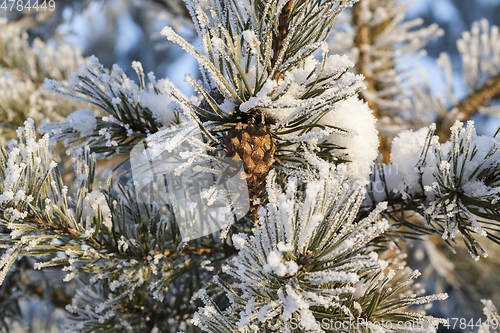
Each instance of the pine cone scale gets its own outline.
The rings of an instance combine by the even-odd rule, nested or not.
[[[249,198],[251,202],[256,200],[262,198],[265,193],[266,178],[274,162],[275,145],[272,137],[267,127],[262,123],[257,124],[249,123],[250,124],[236,123],[228,132],[225,142],[225,150],[226,156],[243,162],[244,169],[246,176],[249,193]],[[253,217],[257,217],[257,212],[261,205],[252,205],[249,215]]]

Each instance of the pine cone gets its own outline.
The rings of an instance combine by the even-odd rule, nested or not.
[[[246,215],[258,219],[258,211],[262,204],[260,203],[253,205],[253,201],[262,198],[266,190],[266,178],[274,161],[275,145],[272,137],[267,127],[261,123],[256,124],[250,123],[248,124],[238,123],[230,129],[225,139],[225,152],[227,157],[231,157],[243,163],[247,181],[251,205],[250,212]]]

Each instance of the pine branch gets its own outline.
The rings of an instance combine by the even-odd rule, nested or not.
[[[108,157],[114,154],[128,154],[138,142],[144,140],[148,134],[157,133],[163,122],[169,125],[176,120],[176,106],[170,104],[170,96],[161,95],[160,90],[169,85],[168,80],[161,80],[158,85],[153,75],[149,76],[152,84],[152,90],[146,87],[145,76],[141,64],[137,62],[132,63],[138,76],[139,86],[130,80],[117,65],[113,66],[113,71],[109,74],[94,56],[89,58],[91,65],[83,64],[72,82],[67,84],[53,80],[46,80],[43,88],[49,91],[75,100],[89,103],[105,112],[105,116],[95,117],[94,112],[89,109],[77,110],[64,121],[60,122],[46,123],[42,128],[42,133],[50,133],[55,140],[64,140],[67,145],[77,142],[79,144],[69,148],[68,152],[73,152],[86,145],[90,147],[91,151]],[[170,108],[167,112],[164,107]]]
[[[390,118],[394,125],[401,127],[407,125],[401,123],[400,117],[406,117],[408,112],[408,92],[416,83],[411,81],[412,74],[405,76],[407,69],[397,69],[396,65],[402,57],[414,54],[418,54],[427,42],[439,36],[443,32],[435,25],[418,29],[412,29],[421,26],[420,20],[403,21],[404,17],[400,14],[407,8],[408,3],[396,0],[377,0],[368,2],[362,1],[355,4],[352,11],[352,19],[350,23],[353,27],[352,45],[357,51],[356,71],[364,76],[367,89],[359,94],[368,104],[377,119]],[[379,125],[379,152],[383,155],[383,163],[389,163],[390,155],[391,138],[393,134],[389,131],[384,131],[384,127]]]
[[[186,304],[192,294],[209,280],[214,269],[218,270],[223,261],[237,252],[232,245],[212,235],[198,239],[183,245],[172,212],[168,211],[164,216],[156,206],[138,202],[131,184],[118,183],[116,189],[111,182],[107,190],[94,188],[95,158],[86,148],[76,160],[75,173],[79,183],[73,195],[68,195],[49,149],[47,135],[37,142],[32,121],[27,121],[25,127],[18,130],[19,137],[18,146],[10,150],[0,149],[0,199],[4,203],[0,218],[0,225],[4,227],[0,236],[0,247],[14,249],[0,260],[1,274],[6,274],[18,258],[30,256],[36,259],[35,269],[50,267],[69,272],[63,281],[68,281],[75,277],[89,276],[87,287],[98,285],[95,297],[115,311],[105,319],[110,323],[116,323],[123,316],[131,316],[138,328],[145,323],[144,317],[165,298],[179,300]],[[70,322],[78,322],[84,316],[90,316],[88,324],[93,330],[102,325],[99,318],[102,308],[91,303],[93,312],[73,310]],[[179,311],[177,303],[157,317],[158,321],[175,316],[183,311],[187,317],[195,310],[191,308]],[[70,310],[76,304],[86,304],[80,309],[87,309],[87,301],[78,296],[71,303]],[[20,155],[20,148],[30,152],[25,155]],[[131,297],[134,301],[124,302],[123,297]],[[34,285],[32,292],[39,292],[38,287]],[[209,271],[207,262],[214,264]],[[180,284],[179,289],[173,288],[175,284]]]
[[[473,23],[471,30],[463,33],[462,38],[457,41],[457,45],[462,61],[462,77],[468,91],[468,95],[459,101],[455,96],[453,85],[454,81],[451,61],[446,53],[441,54],[438,60],[438,64],[441,68],[444,83],[448,99],[452,107],[444,106],[442,111],[437,113],[437,133],[442,143],[450,137],[449,128],[455,120],[464,121],[469,119],[479,112],[484,111],[492,102],[500,97],[500,50],[497,46],[500,42],[500,37],[498,33],[499,27],[490,25],[486,18]],[[492,110],[499,109],[493,106]],[[491,115],[496,115],[494,110]],[[486,110],[486,114],[491,113]]]
[[[35,216],[30,212],[27,212],[26,217],[23,222],[28,223],[32,223],[38,226],[40,230],[45,230],[50,233],[54,233],[58,235],[64,236],[65,235],[80,242],[81,243],[93,247],[94,249],[103,250],[110,254],[115,254],[119,255],[124,258],[131,258],[144,259],[146,256],[136,256],[133,252],[129,251],[122,252],[117,248],[112,245],[105,239],[98,240],[93,238],[89,239],[81,239],[81,234],[72,228],[62,223],[58,223],[54,224],[47,221],[43,221],[39,218]],[[0,210],[0,214],[5,214],[5,211]]]
[[[408,227],[417,234],[439,234],[452,249],[456,246],[455,236],[461,234],[469,252],[473,258],[478,259],[480,254],[487,256],[475,238],[476,234],[486,237],[500,245],[500,238],[497,232],[500,222],[499,214],[500,210],[500,176],[498,158],[500,151],[500,144],[496,138],[481,137],[476,134],[472,120],[464,127],[458,120],[451,129],[451,140],[441,147],[438,136],[434,135],[435,127],[423,128],[416,132],[406,131],[401,133],[394,139],[391,155],[393,167],[383,166],[374,170],[373,183],[369,188],[371,202],[388,201],[391,208],[390,212],[395,221],[395,225]],[[425,226],[416,224],[406,218],[404,211],[415,211],[425,219]],[[385,193],[380,193],[380,183],[382,183]]]
[[[43,221],[36,217],[32,213],[28,213],[24,219],[24,223],[32,223],[39,226],[39,230],[45,230],[50,233],[55,233],[60,236],[65,235],[76,240],[80,243],[90,246],[96,250],[104,250],[108,254],[112,254],[118,259],[129,259],[146,260],[146,258],[150,253],[144,254],[136,253],[130,250],[123,251],[103,238],[99,240],[94,238],[86,239],[82,239],[80,233],[64,224],[54,224],[47,221]],[[215,244],[211,247],[187,245],[180,250],[174,250],[166,249],[162,252],[155,250],[153,255],[162,255],[169,260],[174,260],[186,256],[194,256],[211,255],[221,253],[227,255],[235,254],[238,251],[232,246],[225,244],[219,245]],[[0,214],[5,214],[5,211],[0,211]]]
[[[352,15],[353,23],[356,27],[356,34],[354,40],[354,45],[359,51],[358,59],[356,65],[357,72],[363,75],[366,86],[366,91],[371,94],[375,94],[379,90],[384,89],[383,84],[378,84],[374,78],[377,73],[394,69],[394,63],[385,59],[383,68],[376,68],[376,72],[366,70],[365,67],[376,61],[376,59],[372,59],[367,49],[371,48],[379,34],[384,32],[385,27],[390,23],[389,18],[375,27],[370,27],[366,21],[362,17],[363,6],[365,6],[365,2],[361,1],[353,5]],[[380,144],[379,151],[383,157],[383,162],[387,164],[390,160],[390,154],[391,140],[380,132],[379,137]],[[382,115],[375,99],[365,99],[376,118],[380,119]],[[361,93],[362,98],[365,96]]]

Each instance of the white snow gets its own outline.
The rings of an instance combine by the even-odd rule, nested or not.
[[[338,150],[334,156],[346,159],[352,161],[346,164],[348,177],[353,180],[366,179],[371,172],[371,167],[378,154],[378,147],[379,143],[378,136],[378,132],[375,127],[376,119],[366,103],[362,102],[356,95],[338,104],[336,108],[325,115],[321,121],[322,124],[326,124],[344,129],[350,131],[351,135],[347,136],[337,133],[332,133],[327,137],[328,141],[347,148],[346,150]]]
[[[67,128],[71,128],[76,131],[83,135],[89,135],[93,133],[97,126],[97,121],[94,115],[94,111],[89,108],[81,109],[74,112],[67,117],[65,124]]]
[[[429,128],[425,127],[415,131],[409,130],[401,132],[397,137],[393,139],[392,143],[390,159],[391,159],[392,168],[396,170],[397,173],[402,175],[406,184],[408,185],[410,190],[416,191],[420,190],[418,187],[418,182],[419,178],[415,168],[420,158],[421,153],[424,146],[426,137],[429,131]]]
[[[154,116],[162,125],[166,126],[170,126],[172,121],[174,118],[174,108],[177,103],[175,99],[169,95],[163,94],[159,94],[152,90],[142,90],[138,93],[140,105],[147,108],[152,112]]]
[[[107,203],[106,198],[103,193],[99,190],[94,190],[86,196],[84,205],[83,210],[83,216],[88,219],[95,217],[102,214],[103,220],[103,224],[109,229],[111,229],[113,225],[112,222],[112,217],[110,209]]]

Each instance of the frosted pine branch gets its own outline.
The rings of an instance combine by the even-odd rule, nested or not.
[[[139,86],[124,74],[121,68],[115,65],[111,73],[107,72],[95,57],[90,57],[91,65],[83,64],[78,73],[72,73],[72,78],[68,84],[46,79],[44,89],[61,96],[89,103],[104,112],[103,116],[96,117],[90,109],[79,110],[70,115],[66,121],[44,124],[41,132],[48,133],[56,140],[65,139],[67,145],[85,138],[84,145],[89,146],[93,152],[110,154],[119,153],[128,153],[137,142],[156,132],[161,128],[179,120],[176,115],[176,102],[171,95],[170,91],[172,86],[168,80],[161,80],[157,81],[152,73],[148,75],[150,82],[148,86],[145,81],[145,76],[140,63],[133,64],[139,79]],[[79,147],[75,147],[70,150],[74,151]]]
[[[484,300],[481,300],[484,305],[483,311],[486,317],[486,321],[482,325],[478,332],[479,333],[494,333],[500,331],[500,317],[498,313],[497,309],[491,300],[482,299]]]
[[[472,121],[468,122],[466,128],[458,120],[451,130],[452,136],[450,141],[440,144],[437,136],[434,136],[435,125],[415,132],[409,131],[402,132],[394,139],[391,155],[392,165],[376,167],[370,188],[370,201],[389,200],[390,204],[396,211],[401,208],[418,212],[426,219],[426,225],[414,225],[397,214],[391,215],[399,225],[405,225],[418,234],[439,234],[451,247],[456,246],[455,239],[461,233],[468,250],[474,258],[479,259],[479,254],[486,255],[473,234],[484,236],[498,244],[500,240],[495,232],[495,222],[499,202],[498,175],[500,146],[496,137],[481,136],[477,135]]]
[[[2,215],[1,220],[0,248],[6,249],[0,261],[0,282],[2,282],[12,266],[20,257],[31,257],[35,260],[33,269],[59,268],[66,273],[65,282],[84,277],[86,293],[77,294],[68,308],[69,313],[65,325],[73,330],[89,329],[94,330],[106,322],[113,327],[119,326],[131,332],[147,324],[143,319],[156,303],[162,303],[166,298],[181,297],[187,303],[192,294],[186,293],[184,285],[195,283],[200,287],[214,274],[207,264],[212,258],[220,259],[232,254],[234,250],[226,248],[219,240],[209,237],[188,245],[179,243],[179,236],[170,211],[161,209],[157,206],[138,203],[132,185],[119,183],[114,187],[110,184],[98,187],[94,182],[95,170],[95,157],[87,147],[75,160],[75,170],[78,187],[72,195],[64,185],[50,148],[48,135],[37,141],[33,121],[29,119],[24,127],[18,130],[19,142],[14,144],[7,150],[2,147],[0,158]],[[194,270],[198,270],[194,279],[186,273]],[[175,308],[165,307],[165,312],[180,311]],[[183,315],[188,316],[194,309],[186,308]],[[191,256],[189,261],[184,260],[185,256]],[[142,301],[152,305],[145,306]]]
[[[396,69],[397,64],[423,54],[423,47],[430,41],[442,35],[443,31],[435,24],[422,28],[422,19],[404,22],[404,12],[408,5],[406,2],[394,0],[363,0],[355,5],[353,9],[343,20],[350,27],[346,30],[343,26],[339,26],[329,44],[330,48],[333,52],[349,52],[350,57],[356,64],[355,68],[357,72],[364,75],[367,89],[362,95],[368,103],[378,118],[403,112],[408,106],[408,88],[413,84],[408,77],[404,80],[402,78],[407,70],[412,75],[408,68]]]
[[[70,76],[70,72],[76,70],[85,60],[81,55],[80,51],[65,45],[58,45],[56,50],[37,38],[31,43],[28,39],[28,35],[19,24],[0,19],[0,28],[2,32],[0,39],[0,120],[3,124],[1,130],[4,138],[15,138],[15,128],[23,125],[24,121],[29,117],[35,120],[38,125],[45,120],[61,121],[71,110],[82,107],[82,104],[65,100],[49,94],[41,88],[43,81],[46,77],[61,81],[67,81]]]
[[[222,311],[202,293],[205,306],[197,312],[194,323],[207,332],[235,331],[244,332],[262,332],[273,329],[291,333],[299,324],[303,332],[325,332],[319,324],[324,320],[331,322],[354,321],[365,318],[365,323],[352,331],[372,330],[371,320],[389,319],[393,316],[424,322],[423,331],[429,329],[436,320],[416,313],[399,312],[409,305],[426,303],[433,300],[444,299],[447,295],[437,295],[419,298],[414,293],[410,295],[412,281],[418,274],[404,269],[404,263],[398,255],[385,261],[367,248],[368,241],[387,231],[388,221],[379,219],[379,213],[386,207],[382,204],[365,219],[355,222],[354,218],[364,195],[362,188],[347,188],[343,180],[345,171],[324,169],[319,179],[308,183],[304,193],[298,192],[296,180],[290,178],[283,193],[272,184],[275,180],[271,178],[268,187],[270,202],[261,213],[260,225],[253,236],[235,235],[232,240],[241,253],[224,270],[235,282],[231,283],[218,280],[232,304],[227,310]]]

